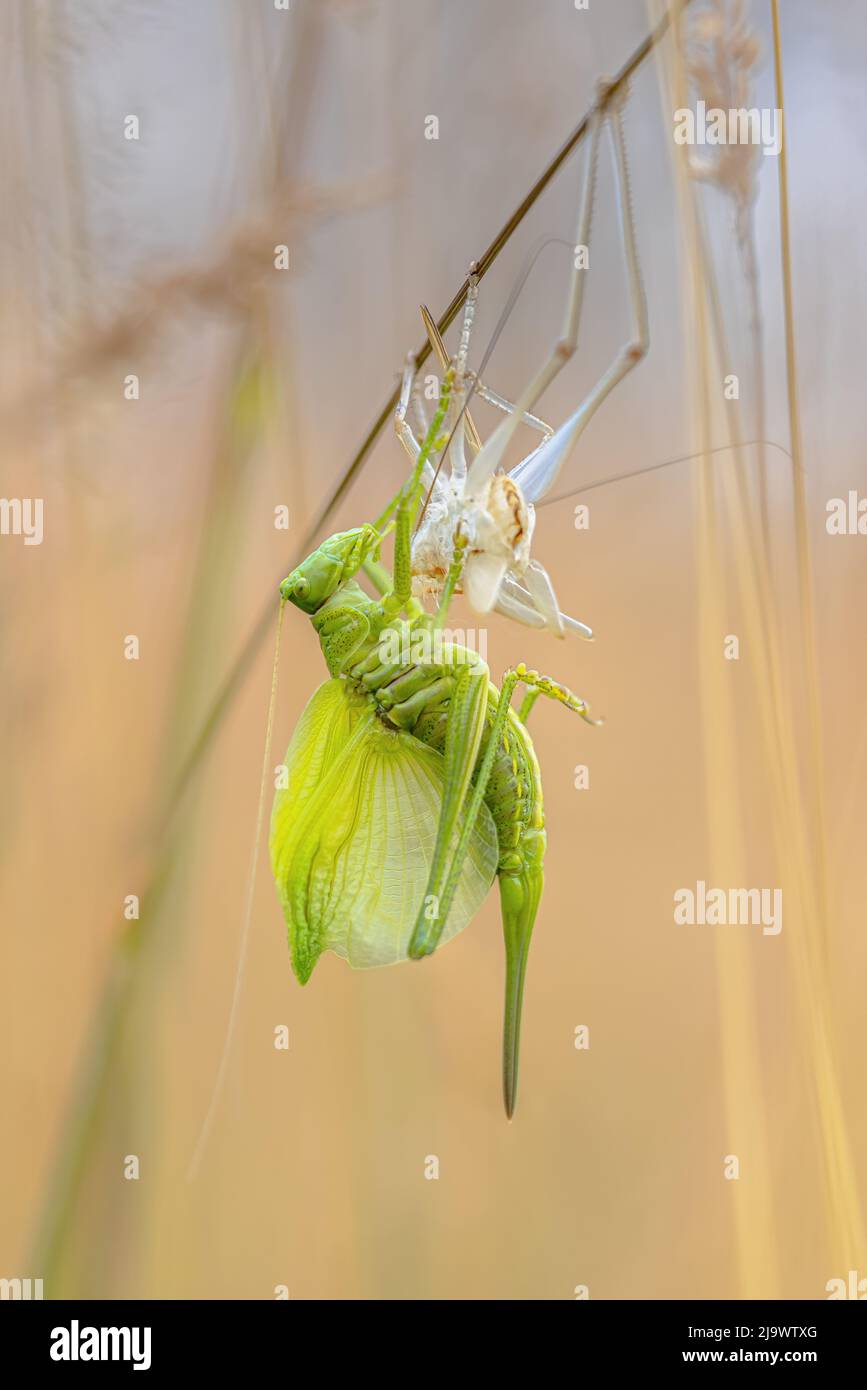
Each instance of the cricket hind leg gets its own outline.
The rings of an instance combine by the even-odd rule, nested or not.
[[[503,1045],[503,1094],[507,1117],[511,1118],[516,1105],[522,1004],[529,946],[543,888],[543,863],[546,840],[541,816],[541,793],[537,821],[524,829],[518,849],[503,854],[498,871],[506,961]],[[444,927],[464,863],[475,823],[489,784],[496,752],[512,736],[520,737],[534,699],[542,695],[560,702],[591,724],[601,723],[590,715],[587,703],[564,685],[522,664],[505,674],[485,748],[466,807],[461,833],[447,872],[436,879],[441,888],[435,899],[436,918],[428,923],[423,906],[408,952],[416,959],[433,951]],[[514,689],[521,683],[528,689],[517,720],[508,734],[506,728]],[[528,761],[535,759],[530,744]]]
[[[502,1053],[503,1097],[507,1118],[513,1117],[517,1100],[523,995],[530,944],[544,885],[544,859],[546,843],[540,790],[538,812],[532,823],[523,829],[518,847],[502,856],[498,871],[502,923],[505,950],[504,1011]],[[507,731],[503,719],[503,737],[521,739],[527,746],[527,760],[535,759],[525,726],[535,702],[542,694],[558,701],[592,723],[586,702],[558,682],[520,665],[513,674],[514,680],[504,679],[501,704],[505,695],[510,702],[515,684],[525,683],[526,692],[519,709],[516,723]]]

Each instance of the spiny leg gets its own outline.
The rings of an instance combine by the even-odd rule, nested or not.
[[[626,151],[622,123],[622,97],[613,99],[607,115],[614,165],[619,227],[626,265],[633,331],[631,339],[622,347],[609,367],[569,419],[531,455],[514,469],[511,476],[520,484],[528,500],[537,501],[549,491],[581,435],[600,406],[622,380],[646,355],[649,343],[647,308],[636,243]]]
[[[474,261],[469,270],[469,285],[465,305],[460,344],[455,363],[457,390],[463,405],[463,393],[465,380],[468,376],[467,365],[470,340],[478,293]],[[450,364],[449,355],[436,323],[426,306],[421,304],[420,309],[430,344],[442,367],[446,370]],[[474,455],[478,453],[483,445],[469,410],[464,410],[461,422]]]
[[[575,255],[561,337],[516,404],[514,412],[503,421],[487,442],[471,468],[468,483],[471,494],[477,493],[487,478],[500,467],[505,451],[525,413],[530,411],[564,365],[572,356],[576,348],[586,273]],[[603,117],[601,106],[598,102],[590,119],[587,156],[584,171],[576,235],[576,246],[589,246],[598,154],[599,133]]]

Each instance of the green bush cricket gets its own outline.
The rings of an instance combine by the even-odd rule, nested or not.
[[[439,608],[429,615],[411,592],[411,527],[421,502],[423,468],[430,454],[446,441],[438,436],[448,407],[452,376],[450,371],[414,472],[385,514],[396,511],[393,576],[381,565],[382,521],[330,537],[282,582],[281,595],[311,616],[331,677],[308,702],[286,755],[287,785],[276,792],[270,838],[272,865],[288,928],[293,967],[300,982],[306,983],[322,950],[332,949],[357,966],[375,966],[428,955],[467,924],[498,877],[506,951],[503,1082],[506,1113],[512,1116],[516,1099],[521,1006],[529,944],[542,892],[545,835],[540,774],[526,722],[534,698],[543,693],[591,721],[584,701],[560,684],[521,665],[506,673],[499,692],[478,654],[448,641],[438,642],[467,551],[459,536]],[[381,593],[369,598],[355,578],[363,570]],[[509,705],[518,683],[529,692],[518,714]],[[427,659],[405,659],[426,649]]]

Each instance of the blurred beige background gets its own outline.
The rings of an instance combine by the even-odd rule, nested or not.
[[[547,882],[527,976],[519,1113],[509,1126],[499,1101],[502,949],[495,893],[470,929],[427,964],[362,974],[327,956],[304,991],[295,983],[266,856],[261,856],[246,970],[226,1082],[195,1182],[184,1177],[209,1102],[229,1014],[255,823],[274,626],[258,647],[180,796],[176,779],[222,684],[301,542],[421,335],[419,302],[438,312],[591,101],[597,76],[614,73],[650,27],[645,0],[614,0],[579,13],[567,0],[294,0],[287,14],[266,3],[55,3],[4,6],[2,451],[3,495],[45,498],[44,544],[2,537],[2,978],[0,1276],[51,1276],[48,1292],[86,1297],[269,1298],[284,1284],[293,1298],[570,1298],[580,1284],[595,1298],[818,1297],[860,1257],[855,1201],[827,1156],[843,1149],[864,1199],[865,758],[863,605],[867,539],[826,535],[825,503],[863,480],[864,237],[867,18],[857,0],[782,4],[800,397],[816,604],[830,900],[826,995],[816,1004],[797,945],[809,916],[787,881],[783,932],[673,925],[672,893],[712,874],[711,821],[744,827],[743,885],[783,883],[750,644],[725,668],[738,718],[724,760],[738,772],[740,801],[707,782],[702,729],[695,462],[665,468],[540,509],[535,544],[566,610],[594,626],[597,644],[560,643],[494,619],[487,627],[493,673],[522,658],[578,689],[607,720],[600,731],[540,704],[533,721],[548,810]],[[562,492],[695,451],[682,229],[658,70],[648,61],[632,84],[627,127],[638,235],[649,306],[652,350],[583,437]],[[580,351],[540,407],[557,424],[596,379],[629,331],[608,161],[603,158]],[[517,394],[558,333],[570,253],[559,245],[544,251],[485,374],[497,390]],[[764,159],[755,217],[766,343],[767,438],[789,448],[776,165]],[[572,241],[581,153],[562,169],[481,286],[477,362],[530,247],[543,236]],[[805,741],[789,462],[769,449],[774,564],[792,719]],[[727,200],[711,189],[705,199],[748,437],[752,439],[748,325]],[[290,610],[284,625],[273,764],[324,669],[310,625]],[[329,529],[369,520],[400,482],[404,457],[387,430]],[[765,52],[757,99],[774,105],[768,6],[751,6]],[[730,589],[722,632],[747,633],[748,621]],[[816,1036],[833,1033],[833,1076],[816,1064]],[[139,931],[123,918],[127,895],[141,896]],[[574,530],[575,502],[590,504],[590,529]],[[269,268],[279,243],[291,248],[288,272]],[[274,506],[286,503],[292,530],[274,530]],[[590,766],[590,790],[574,790],[575,765]],[[140,140],[123,139],[128,114],[140,117]],[[424,140],[426,115],[439,116],[439,141]],[[124,1179],[125,1156],[139,1156],[139,1181]],[[439,1181],[424,1179],[425,1156],[439,1156]],[[124,659],[126,635],[140,638],[140,660]],[[737,1183],[723,1177],[728,1154],[741,1159]],[[278,1024],[290,1030],[288,1053],[272,1046]],[[128,375],[140,377],[140,399],[123,398]],[[590,1028],[590,1050],[574,1049],[579,1024]]]

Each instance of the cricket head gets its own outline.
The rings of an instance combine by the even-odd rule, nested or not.
[[[329,538],[283,580],[280,586],[281,598],[290,601],[309,615],[315,614],[342,586],[356,575],[364,563],[378,547],[381,538],[373,526],[365,525],[353,530],[337,534]]]

